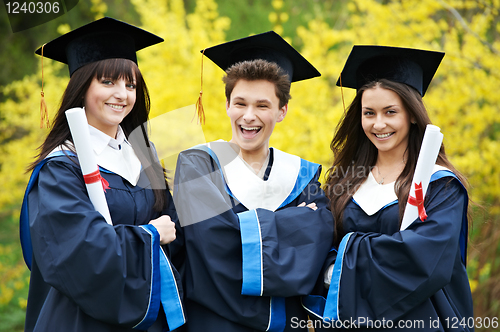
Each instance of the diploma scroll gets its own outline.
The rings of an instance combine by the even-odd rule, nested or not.
[[[423,202],[439,152],[442,143],[443,137],[439,127],[432,125],[427,125],[424,135],[413,178],[408,201],[406,205],[400,230],[405,230],[415,219],[420,218],[425,220],[426,216],[423,206]]]
[[[70,109],[65,112],[82,172],[84,177],[88,194],[91,201],[94,207],[105,219],[107,223],[112,225],[111,219],[107,203],[103,189],[103,179],[101,178],[95,156],[90,143],[90,135],[85,110],[78,107]]]

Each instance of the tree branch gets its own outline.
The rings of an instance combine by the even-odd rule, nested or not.
[[[493,47],[493,45],[492,45],[483,39],[469,27],[467,23],[460,14],[457,10],[450,5],[446,3],[442,0],[437,0],[440,4],[448,10],[460,23],[465,30],[471,34],[476,38],[484,45],[489,48],[491,52],[497,55],[500,55],[500,52]]]

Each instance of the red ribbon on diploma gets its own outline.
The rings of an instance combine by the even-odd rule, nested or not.
[[[415,197],[412,197],[410,194],[408,198],[408,203],[412,205],[417,207],[418,209],[419,218],[420,218],[422,222],[426,220],[427,219],[427,215],[424,206],[424,199],[423,194],[422,183],[417,184],[416,182],[415,185]]]
[[[83,175],[84,181],[86,184],[90,184],[95,183],[99,181],[101,181],[103,188],[103,189],[106,193],[106,189],[110,189],[108,181],[102,177],[101,176],[99,170],[97,169],[96,171],[85,175]]]

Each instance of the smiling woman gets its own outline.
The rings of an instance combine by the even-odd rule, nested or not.
[[[443,57],[443,53],[412,49],[378,46],[354,46],[341,74],[343,86],[357,89],[357,94],[337,127],[331,146],[334,157],[333,166],[329,169],[325,190],[331,201],[331,209],[335,223],[335,248],[339,251],[329,260],[330,267],[325,274],[325,284],[328,289],[324,312],[317,314],[329,322],[357,322],[351,328],[365,329],[373,326],[373,322],[390,321],[395,327],[412,320],[441,321],[473,317],[471,295],[466,270],[467,220],[468,198],[466,189],[467,181],[447,159],[443,146],[441,146],[424,204],[428,218],[422,223],[418,218],[405,230],[399,231],[426,126],[431,123],[422,100],[429,84]],[[436,327],[427,323],[419,330],[436,332]],[[440,325],[438,331],[448,330]]]
[[[133,68],[132,77],[120,77],[115,78],[109,77],[105,77],[97,78],[101,75],[98,72],[92,81],[86,93],[84,100],[84,105],[88,123],[95,128],[115,138],[119,125],[132,110],[136,100],[136,76],[137,66],[131,61],[129,66]]]
[[[40,153],[29,169],[33,171],[25,196],[21,216],[21,241],[26,262],[31,269],[30,287],[26,315],[25,331],[127,331],[138,330],[161,331],[165,328],[175,329],[185,322],[181,301],[181,285],[177,281],[178,275],[160,246],[171,242],[175,237],[174,222],[177,216],[162,168],[147,135],[147,124],[150,106],[148,91],[137,64],[136,51],[163,41],[160,37],[126,23],[109,18],[103,18],[72,31],[48,43],[37,51],[41,55],[68,64],[71,75],[59,108],[47,137],[40,147]],[[66,110],[85,106],[91,147],[99,167],[97,174],[101,179],[113,225],[108,224],[102,215],[95,210],[85,187],[86,179],[82,173],[65,114]],[[139,135],[132,134],[136,128]]]
[[[405,166],[405,154],[408,144],[408,138],[410,130],[410,116],[398,94],[394,91],[382,88],[377,84],[374,88],[368,89],[363,93],[361,102],[362,106],[361,124],[365,134],[377,149],[378,151],[377,161],[373,168],[378,172],[373,174],[379,183],[390,182],[395,181]]]

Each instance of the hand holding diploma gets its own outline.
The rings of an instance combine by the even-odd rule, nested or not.
[[[439,127],[432,125],[427,125],[417,162],[408,200],[403,217],[400,230],[405,230],[415,219],[420,218],[423,222],[426,217],[424,206],[424,199],[430,180],[434,166],[436,162],[443,139],[443,135],[440,131]]]
[[[104,194],[103,187],[106,189],[107,183],[100,175],[95,156],[90,143],[90,136],[87,119],[84,108],[77,108],[79,107],[70,109],[65,112],[79,161],[90,199],[95,208],[105,219],[108,224],[112,225],[111,219],[106,199]]]

